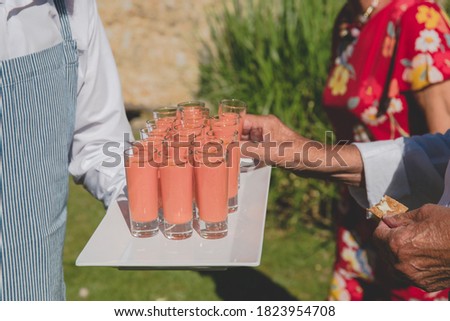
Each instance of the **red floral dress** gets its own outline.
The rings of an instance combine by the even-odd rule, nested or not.
[[[337,46],[340,51],[332,68],[323,96],[324,105],[339,139],[354,141],[385,140],[409,135],[411,130],[418,129],[413,133],[419,133],[426,129],[425,120],[411,93],[443,81],[450,79],[450,25],[448,17],[434,1],[416,0],[393,0],[376,14],[364,25],[348,25],[348,32],[351,37],[346,46]],[[371,236],[375,227],[373,222],[365,219],[365,212],[346,194],[337,211],[337,254],[330,294],[331,300],[447,300],[449,290],[432,293],[427,293],[417,288],[406,285],[394,277],[388,266],[378,260],[371,241]],[[380,112],[380,101],[384,90],[389,96],[388,104],[382,104],[384,110]],[[394,58],[391,78],[387,76]]]

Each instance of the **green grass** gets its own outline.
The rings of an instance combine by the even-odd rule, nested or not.
[[[92,267],[75,267],[75,260],[100,222],[105,212],[102,205],[81,187],[71,183],[68,210],[68,219],[64,258],[64,266],[68,300],[271,300],[287,299],[306,300],[321,300],[326,298],[328,287],[334,250],[331,233],[325,230],[306,228],[291,232],[270,226],[266,227],[263,253],[261,266],[255,269],[247,268],[230,270],[223,272],[200,273],[191,271],[120,271],[114,268]],[[86,292],[84,288],[88,290],[88,296],[80,297],[80,290]]]

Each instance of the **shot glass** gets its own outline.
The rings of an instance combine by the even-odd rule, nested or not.
[[[156,129],[156,121],[153,119],[149,120],[147,120],[146,123],[146,127],[148,130],[149,131],[154,131],[152,130]]]
[[[222,99],[219,105],[219,116],[226,118],[228,117],[232,117],[231,113],[232,114],[236,114],[239,115],[239,121],[238,130],[239,134],[238,136],[239,140],[241,139],[243,123],[243,119],[246,114],[247,110],[247,103],[241,100],[235,99]]]
[[[238,194],[240,174],[240,153],[238,139],[238,125],[237,120],[233,121],[229,120],[225,121],[218,117],[210,117],[211,131],[207,133],[207,136],[222,140],[227,151],[228,187],[228,213],[235,213],[238,209]]]
[[[178,106],[180,112],[181,122],[184,126],[197,126],[200,124],[205,124],[209,116],[210,110],[206,107],[204,102],[200,101],[189,101],[187,102],[179,103]]]
[[[179,118],[178,108],[176,107],[171,106],[168,106],[164,107],[158,108],[153,111],[153,117],[157,128],[169,130],[173,127],[174,123],[176,123]]]
[[[199,123],[197,124],[193,124],[189,126],[184,126],[183,124],[175,125],[170,133],[166,136],[166,140],[171,142],[170,143],[173,148],[172,150],[175,154],[179,154],[183,158],[190,157],[188,161],[192,164],[193,143],[201,138],[203,131],[203,124]]]
[[[156,128],[158,127],[151,128],[147,127],[139,130],[140,139],[143,140],[147,140],[151,137],[159,138],[162,141],[166,137],[168,133],[168,129],[162,128]]]
[[[193,167],[190,159],[189,148],[184,145],[180,145],[171,140],[165,140],[163,148],[163,156],[162,154],[163,163],[160,167],[160,177],[163,213],[162,231],[167,239],[180,240],[191,237],[193,229],[193,213],[192,209],[193,199]]]
[[[124,152],[125,166],[127,184],[130,219],[130,228],[132,236],[141,238],[155,236],[158,232],[159,227],[158,212],[158,168],[153,162],[153,149],[140,140]]]
[[[168,131],[164,129],[157,128],[150,131],[145,129],[141,129],[140,134],[141,132],[141,139],[147,148],[154,150],[152,156],[153,158],[153,164],[159,168],[163,164],[161,156],[162,155],[163,145],[164,139],[168,136]],[[162,202],[161,189],[160,176],[160,172],[158,169],[158,203],[159,215],[160,223],[162,220]]]
[[[192,100],[194,101],[187,101],[176,104],[179,109],[185,109],[201,107],[206,107],[206,106],[205,102],[196,100]]]
[[[195,228],[201,237],[208,239],[217,239],[225,237],[228,232],[228,222],[227,218],[228,210],[228,172],[226,164],[226,150],[223,141],[219,140],[203,140],[198,148],[197,146],[194,151],[194,171],[196,194],[197,216],[194,222]]]
[[[195,145],[202,139],[204,130],[203,129],[205,126],[201,123],[197,123],[184,126],[183,124],[174,127],[173,133],[171,137],[172,143],[174,145],[178,145],[178,149],[174,151],[184,157],[189,157],[190,164],[193,164],[193,150]],[[196,198],[195,191],[195,181],[193,177],[192,184],[193,182],[192,190],[193,192],[192,209],[195,218],[197,214],[195,202]]]

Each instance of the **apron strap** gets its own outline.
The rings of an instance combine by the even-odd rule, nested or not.
[[[55,0],[54,2],[58,13],[61,25],[61,31],[64,41],[68,41],[72,40],[72,35],[68,16],[65,4],[65,0]]]

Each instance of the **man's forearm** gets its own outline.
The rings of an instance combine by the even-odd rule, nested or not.
[[[344,145],[326,146],[314,141],[314,147],[304,148],[308,143],[302,144],[302,161],[298,163],[297,167],[293,169],[295,173],[301,176],[330,180],[344,183],[353,186],[360,186],[364,183],[363,162],[358,148],[353,145]]]
[[[363,182],[363,163],[358,147],[351,145],[325,145],[319,142],[305,138],[289,128],[276,117],[271,115],[265,116],[257,116],[248,114],[245,118],[242,137],[246,141],[241,144],[241,149],[244,156],[255,158],[262,160],[266,163],[273,166],[282,167],[292,171],[301,176],[313,177],[342,182],[355,186],[360,186]]]

